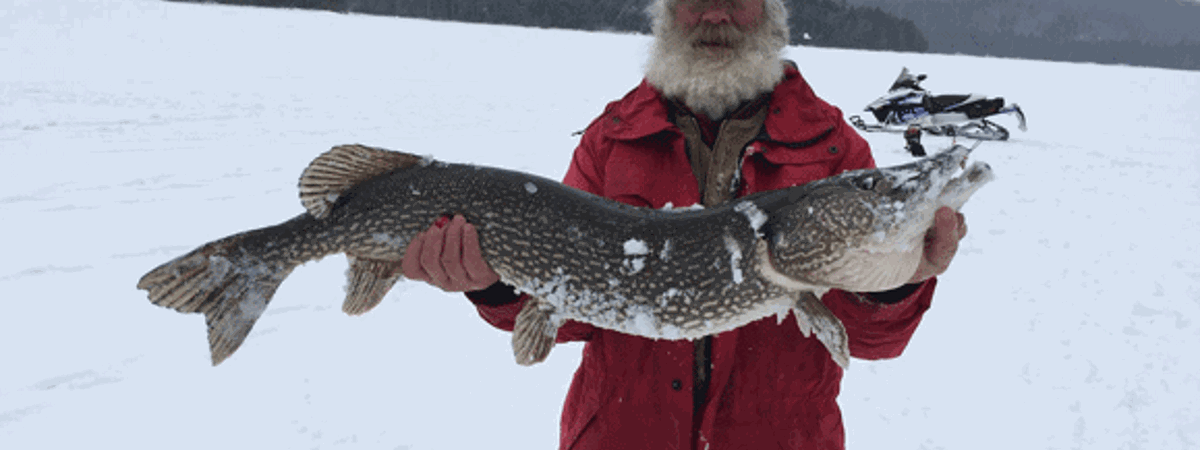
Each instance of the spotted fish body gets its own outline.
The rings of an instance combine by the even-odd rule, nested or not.
[[[479,231],[481,254],[502,281],[532,295],[517,318],[512,343],[517,361],[525,365],[543,360],[552,348],[557,328],[569,319],[625,333],[660,339],[692,339],[727,331],[768,316],[794,312],[805,336],[814,333],[843,367],[849,359],[844,328],[817,298],[830,287],[856,291],[884,290],[903,284],[916,269],[923,233],[932,223],[933,210],[945,203],[957,208],[992,175],[986,166],[974,166],[959,178],[952,178],[969,151],[960,146],[908,166],[852,172],[792,188],[755,194],[712,208],[654,209],[628,206],[537,176],[508,170],[442,162],[403,153],[354,145],[337,147],[315,159],[300,179],[301,200],[308,211],[282,224],[233,235],[204,245],[149,272],[139,282],[153,303],[187,313],[198,312],[206,315],[213,364],[219,364],[239,347],[283,280],[296,266],[331,254],[346,253],[351,264],[344,311],[360,315],[377,305],[400,276],[400,261],[411,238],[444,215],[463,214]]]

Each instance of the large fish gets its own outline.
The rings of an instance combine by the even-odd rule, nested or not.
[[[307,211],[281,224],[240,233],[210,242],[147,273],[138,283],[154,304],[180,311],[205,314],[213,365],[221,363],[240,346],[280,285],[295,267],[331,254],[346,253],[350,262],[344,312],[360,315],[377,305],[401,275],[400,262],[409,240],[443,215],[462,214],[477,227],[483,256],[502,281],[532,295],[516,319],[512,348],[519,364],[541,362],[552,348],[557,328],[569,319],[654,339],[694,339],[730,330],[767,316],[794,313],[805,336],[815,335],[843,368],[850,361],[844,326],[818,299],[826,290],[879,291],[901,286],[914,274],[923,252],[923,237],[941,205],[957,209],[993,175],[986,163],[964,166],[970,149],[957,145],[931,157],[895,167],[852,171],[792,188],[759,193],[710,208],[651,209],[628,206],[532,174],[471,165],[446,163],[414,155],[358,145],[338,146],[316,158],[300,177],[300,198]]]

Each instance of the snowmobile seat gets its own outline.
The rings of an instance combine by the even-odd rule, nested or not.
[[[926,100],[929,104],[925,106],[932,112],[940,112],[951,106],[958,104],[969,98],[969,95],[939,95],[937,96],[927,96]]]

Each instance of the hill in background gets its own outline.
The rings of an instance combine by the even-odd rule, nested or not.
[[[1090,62],[1200,70],[1200,32],[1194,24],[1200,23],[1200,4],[1185,0],[1120,1],[1044,0],[785,0],[791,10],[792,44],[823,47],[996,56],[1043,60]],[[649,33],[644,10],[647,0],[216,0],[216,3],[310,9],[467,22],[585,30]],[[213,2],[209,0],[172,0],[192,2]]]
[[[1200,3],[1186,0],[845,0],[849,5],[877,8],[888,14],[910,20],[922,31],[929,43],[929,52],[1000,56],[1047,60],[1110,63],[1200,70]]]
[[[216,3],[273,7],[299,8],[467,22],[584,30],[650,33],[649,24],[644,12],[648,0],[215,0]],[[785,0],[791,11],[792,43],[826,47],[923,52],[929,47],[924,37],[912,21],[888,14],[876,7],[847,5],[843,0]],[[211,0],[173,0],[178,1],[211,3]]]

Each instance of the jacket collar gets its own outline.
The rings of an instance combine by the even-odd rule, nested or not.
[[[647,80],[643,79],[639,86],[630,92],[620,101],[616,105],[612,112],[614,125],[609,129],[608,136],[618,140],[633,140],[670,130],[679,133],[678,129],[669,120],[667,101],[656,88],[649,84]]]
[[[841,119],[840,111],[818,98],[797,69],[788,63],[785,68],[783,81],[778,85],[770,96],[769,109],[764,128],[769,139],[786,145],[791,144],[798,146],[816,140],[831,131]],[[606,134],[614,140],[634,140],[663,132],[681,133],[669,118],[668,100],[655,88],[644,79],[637,87],[616,103],[611,111],[613,124]]]
[[[816,96],[811,87],[796,68],[786,65],[784,80],[777,86],[773,94],[764,128],[770,139],[791,146],[803,146],[820,138],[833,130],[842,119],[840,111]]]

